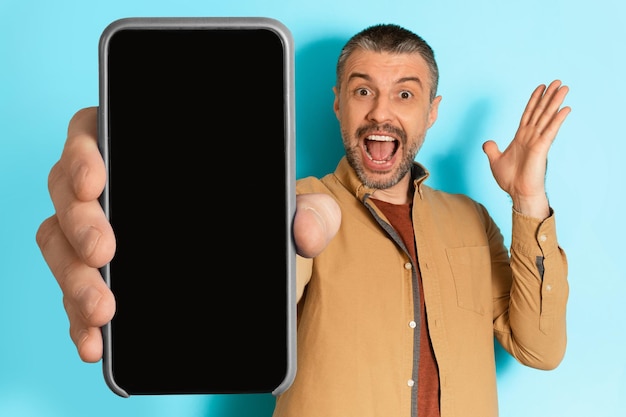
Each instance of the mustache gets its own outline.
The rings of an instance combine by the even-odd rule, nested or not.
[[[392,125],[386,123],[381,125],[379,124],[375,124],[364,126],[358,128],[355,133],[357,137],[368,136],[366,135],[377,133],[387,133],[391,135],[395,136],[399,138],[403,144],[406,143],[407,139],[406,133],[401,129]]]

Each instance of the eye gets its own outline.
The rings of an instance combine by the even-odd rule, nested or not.
[[[370,95],[370,93],[368,89],[364,88],[359,88],[354,92],[359,96],[366,96]]]
[[[412,97],[413,96],[412,93],[406,90],[404,90],[399,93],[399,97],[402,99],[408,99]]]

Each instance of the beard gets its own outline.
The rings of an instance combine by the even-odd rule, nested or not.
[[[386,124],[381,126],[374,125],[362,127],[356,130],[354,135],[354,139],[361,137],[367,136],[368,132],[385,132],[390,133],[399,138],[402,144],[398,151],[402,152],[399,163],[394,169],[385,172],[375,173],[371,173],[366,171],[362,163],[363,154],[360,146],[358,140],[350,140],[349,133],[342,128],[341,131],[346,157],[349,164],[353,169],[359,179],[366,187],[374,189],[384,189],[391,188],[402,180],[406,175],[410,173],[415,158],[424,140],[425,134],[421,135],[410,142],[410,146],[407,147],[408,141],[406,133],[402,130],[390,125]],[[350,143],[357,143],[351,146]]]

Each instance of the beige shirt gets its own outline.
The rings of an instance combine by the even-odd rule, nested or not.
[[[419,345],[419,307],[415,268],[421,271],[430,335],[440,372],[442,417],[494,417],[498,415],[494,345],[494,336],[505,349],[522,364],[541,369],[553,369],[563,360],[566,344],[566,306],[568,291],[566,256],[557,243],[554,215],[542,222],[513,212],[513,230],[510,253],[504,245],[501,233],[483,206],[465,196],[437,191],[423,184],[429,173],[416,162],[413,171],[416,189],[413,205],[413,217],[419,265],[413,265],[397,236],[384,217],[368,200],[373,191],[361,184],[344,157],[335,172],[320,179],[308,178],[297,181],[297,193],[323,192],[332,195],[341,206],[342,222],[339,232],[322,254],[312,260],[298,257],[298,328],[297,373],[293,385],[277,399],[274,417],[416,417],[417,374]]]

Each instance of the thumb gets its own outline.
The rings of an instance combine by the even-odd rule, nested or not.
[[[483,151],[487,156],[489,160],[490,163],[498,157],[501,153],[496,143],[492,140],[487,140],[489,141],[484,142],[482,146]]]
[[[301,194],[296,196],[296,211],[293,226],[293,235],[298,254],[304,257],[311,258],[316,256],[322,252],[338,231],[341,221],[341,211],[337,203],[330,195],[319,193]]]

